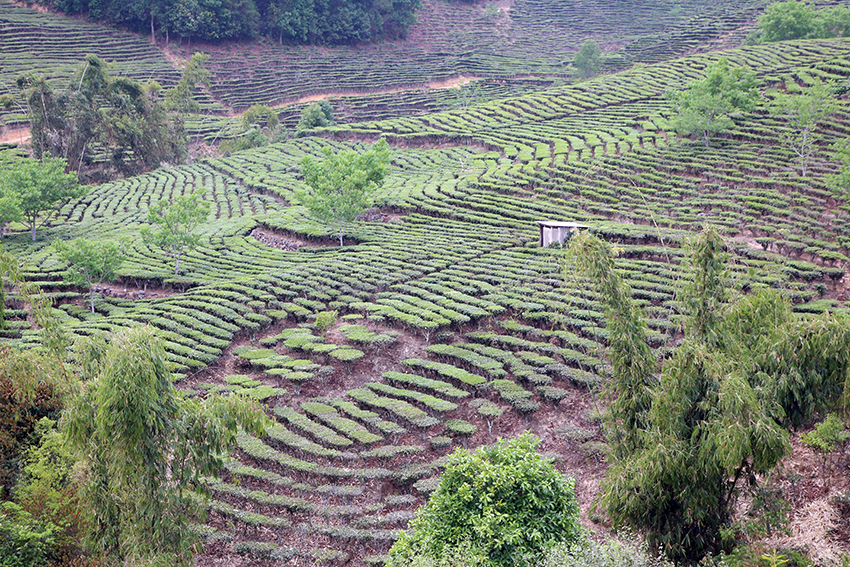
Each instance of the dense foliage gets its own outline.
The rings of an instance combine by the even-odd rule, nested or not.
[[[816,9],[814,5],[794,0],[772,3],[758,19],[758,27],[761,41],[769,42],[798,39],[830,38],[847,36],[850,31],[850,7],[841,4],[833,6]]]
[[[69,444],[80,456],[87,469],[87,481],[83,490],[83,505],[88,513],[87,545],[95,553],[117,564],[164,557],[167,564],[184,565],[191,563],[193,536],[188,522],[200,513],[199,497],[193,492],[203,487],[203,478],[219,473],[228,450],[234,445],[238,425],[256,433],[262,431],[265,416],[237,396],[216,396],[206,401],[185,399],[172,384],[161,343],[150,329],[136,327],[113,337],[111,341],[92,340],[81,353],[81,375],[86,385],[68,404],[63,423]]]
[[[382,139],[365,152],[349,151],[334,153],[330,148],[326,148],[323,160],[318,161],[307,155],[302,161],[301,168],[305,183],[311,188],[311,193],[300,193],[297,198],[308,210],[311,216],[320,222],[332,226],[342,247],[346,225],[355,220],[358,215],[372,203],[375,191],[383,181],[391,156],[388,144]]]
[[[7,222],[22,221],[30,231],[32,241],[36,240],[37,228],[47,222],[59,208],[70,200],[83,196],[89,188],[79,185],[75,173],[64,173],[68,165],[65,159],[44,154],[40,160],[16,157],[9,152],[1,152],[0,157],[0,237]]]
[[[600,500],[616,525],[629,525],[646,532],[651,546],[661,546],[669,558],[680,564],[696,564],[707,555],[727,551],[735,544],[734,509],[741,492],[758,486],[758,479],[771,471],[790,450],[786,427],[800,424],[839,402],[850,358],[846,352],[850,339],[846,317],[825,315],[808,321],[794,318],[789,305],[775,290],[763,290],[731,302],[723,241],[714,230],[706,230],[691,243],[685,282],[678,296],[685,338],[664,364],[657,387],[653,388],[641,420],[625,420],[615,412],[633,391],[623,387],[623,367],[614,366],[616,398],[612,404],[612,460]],[[583,234],[572,242],[570,256],[592,277],[612,258],[595,237]],[[621,296],[604,289],[612,338],[618,335]],[[638,327],[630,331],[636,344],[643,343],[643,332]],[[621,278],[611,270],[607,276],[616,281]]]
[[[728,59],[722,58],[707,68],[705,78],[692,82],[682,91],[672,91],[667,94],[678,113],[671,123],[679,133],[687,135],[697,134],[707,147],[712,136],[729,129],[734,125],[732,118],[736,113],[750,112],[754,109],[759,98],[755,73],[745,67],[730,67]]]
[[[153,80],[143,84],[128,78],[111,76],[107,63],[94,55],[87,56],[66,88],[57,91],[44,77],[24,75],[16,81],[26,104],[32,132],[32,147],[36,155],[48,154],[66,159],[69,168],[84,173],[110,165],[120,174],[129,175],[155,168],[164,163],[179,163],[185,158],[186,142],[181,118],[166,108],[163,94],[172,101],[179,98],[171,92],[163,93],[160,85]]]
[[[578,507],[574,492],[574,480],[565,477],[534,450],[540,441],[527,433],[513,440],[501,440],[492,446],[484,446],[473,452],[458,448],[450,457],[437,489],[390,551],[390,565],[398,567],[414,564],[424,558],[435,560],[449,558],[460,549],[483,565],[508,567],[521,564],[535,565],[541,558],[544,551],[558,543],[573,543],[579,538]]]
[[[408,29],[415,19],[415,11],[420,5],[419,0],[360,1],[354,0],[135,0],[43,0],[38,2],[70,14],[85,13],[92,19],[125,26],[136,31],[150,31],[153,35],[158,31],[167,39],[172,35],[181,39],[198,39],[208,41],[251,39],[266,35],[282,43],[343,44],[405,37]]]

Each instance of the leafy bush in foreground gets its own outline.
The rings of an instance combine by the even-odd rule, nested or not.
[[[547,549],[558,543],[573,543],[579,539],[578,507],[574,491],[574,480],[563,476],[545,459],[534,451],[540,441],[528,432],[513,440],[501,440],[492,446],[484,446],[471,453],[459,448],[450,457],[445,471],[435,492],[390,551],[389,565],[394,567],[442,562],[453,557],[462,547],[470,565],[510,566],[539,560]]]

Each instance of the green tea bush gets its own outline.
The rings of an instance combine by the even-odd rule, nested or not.
[[[534,451],[539,442],[533,435],[527,433],[513,440],[501,440],[492,446],[484,446],[472,453],[459,448],[448,458],[448,464],[437,488],[427,504],[418,511],[408,530],[401,533],[398,540],[390,551],[389,567],[435,564],[439,565],[447,559],[454,558],[459,547],[466,547],[469,552],[460,555],[475,558],[473,564],[488,566],[511,566],[541,559],[548,549],[559,543],[571,544],[579,540],[578,504],[574,493],[574,480],[564,477],[545,459]]]

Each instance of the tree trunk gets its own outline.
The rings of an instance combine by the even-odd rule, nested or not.
[[[341,221],[339,224],[339,235],[340,247],[344,246],[343,245],[343,234],[344,236],[343,230],[343,226]]]
[[[91,312],[95,314],[94,299],[94,290],[92,285],[90,288],[90,302]]]
[[[155,44],[156,43],[155,36],[154,15],[152,11],[150,16],[151,32],[151,42]]]
[[[33,216],[31,222],[31,238],[32,242],[36,242],[36,218],[37,217]]]
[[[175,266],[175,270],[174,274],[177,275],[179,274],[179,268],[180,256],[180,252],[177,252],[176,257]]]

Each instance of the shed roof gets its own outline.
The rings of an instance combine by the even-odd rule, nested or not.
[[[590,226],[588,225],[572,222],[553,221],[547,220],[542,221],[536,221],[540,226],[554,228],[590,228]]]

